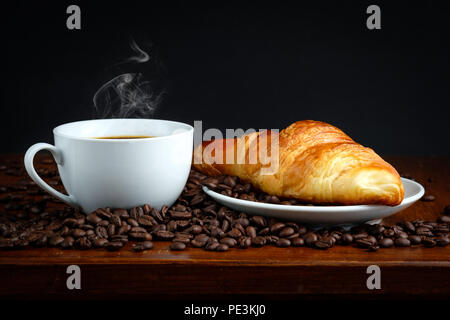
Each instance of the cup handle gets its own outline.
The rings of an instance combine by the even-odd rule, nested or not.
[[[34,182],[43,189],[56,198],[69,205],[73,207],[79,207],[72,195],[67,196],[56,190],[47,184],[37,173],[34,167],[33,162],[36,153],[42,150],[46,150],[50,151],[54,158],[57,164],[63,165],[63,161],[61,151],[54,146],[50,144],[44,143],[36,143],[29,148],[26,153],[24,158],[24,162],[26,170],[29,175]]]

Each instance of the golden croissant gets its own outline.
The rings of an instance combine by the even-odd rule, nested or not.
[[[234,139],[218,139],[201,143],[194,151],[194,167],[203,173],[213,176],[225,174],[238,177],[242,180],[269,194],[315,204],[335,204],[348,205],[369,204],[398,205],[403,201],[404,189],[399,175],[395,169],[372,150],[355,142],[341,130],[324,122],[306,120],[293,123],[279,133],[274,130],[250,133]]]

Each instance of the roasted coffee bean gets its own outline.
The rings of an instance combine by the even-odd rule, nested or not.
[[[410,242],[408,239],[404,238],[397,238],[395,241],[395,245],[399,247],[409,247],[411,243]]]
[[[137,221],[138,221],[139,225],[146,227],[150,227],[156,225],[157,223],[157,222],[152,216],[148,216],[142,215],[144,216],[140,216]]]
[[[186,244],[181,242],[172,242],[170,246],[170,249],[176,251],[181,251],[186,249]]]
[[[221,228],[224,232],[228,232],[230,225],[229,221],[226,219],[225,218],[222,222],[222,226]]]
[[[118,235],[122,235],[126,234],[130,231],[131,227],[132,226],[127,225],[123,225],[118,229],[117,233]]]
[[[291,235],[286,237],[287,239],[291,240],[300,236],[299,233],[295,233]]]
[[[344,233],[341,238],[341,240],[342,244],[347,245],[351,244],[353,241],[353,236],[349,233]]]
[[[196,236],[195,237],[194,239],[201,242],[205,242],[209,240],[209,236],[205,234],[200,234]]]
[[[295,238],[291,240],[292,244],[292,246],[297,247],[303,247],[305,245],[304,240],[303,238],[298,237],[296,238]]]
[[[308,230],[305,226],[301,225],[302,226],[299,226],[297,233],[298,231],[299,235],[303,235],[307,233],[308,231]]]
[[[315,248],[325,250],[331,247],[330,243],[327,241],[317,240],[319,241],[314,242],[314,246]]]
[[[35,245],[39,247],[43,247],[47,245],[48,243],[49,245],[48,237],[45,233],[40,239],[35,242]]]
[[[365,232],[360,232],[362,233],[358,233],[353,235],[353,238],[356,242],[356,240],[366,239],[368,236],[369,235]]]
[[[176,220],[171,220],[167,225],[167,231],[175,232],[177,229],[177,225]]]
[[[249,219],[245,218],[246,217],[241,217],[237,219],[236,218],[235,222],[240,225],[244,228],[246,228],[250,223]]]
[[[85,237],[81,237],[75,241],[75,245],[79,248],[84,250],[87,249],[91,248],[92,244],[91,244],[90,240]]]
[[[411,235],[407,237],[409,238],[408,239],[412,245],[416,245],[421,243],[422,240],[420,236],[416,235]]]
[[[101,221],[97,223],[97,226],[104,227],[106,227],[110,224],[109,221],[105,220],[101,220]]]
[[[195,236],[190,233],[188,233],[184,231],[180,232],[176,232],[175,235],[175,236],[179,238],[184,238],[193,239],[194,237]]]
[[[189,204],[192,206],[195,206],[202,203],[206,198],[205,195],[201,194],[197,194],[191,199]]]
[[[206,243],[208,244],[204,245],[204,249],[208,251],[215,251],[220,244],[221,243],[208,243],[210,244]]]
[[[111,219],[112,215],[111,212],[101,209],[97,209],[95,212],[95,213],[98,217],[102,219],[107,220]]]
[[[142,243],[135,243],[137,244],[133,244],[132,249],[133,251],[137,252],[141,252],[145,250],[144,245],[143,247]]]
[[[442,237],[439,237],[435,239],[436,245],[440,247],[444,247],[448,245],[450,241],[448,238],[449,237],[445,237],[441,236]]]
[[[151,241],[144,241],[139,244],[142,244],[145,250],[149,250],[153,248],[153,242]]]
[[[141,252],[145,250],[149,250],[153,248],[153,243],[150,241],[144,241],[139,243],[133,244],[132,249],[133,251],[137,252]]]
[[[298,224],[297,224],[293,222],[286,222],[286,226],[288,227],[292,227],[290,228],[294,229],[294,233],[297,233],[299,231],[299,227]]]
[[[174,238],[175,236],[173,232],[162,230],[160,230],[155,233],[155,234],[158,239],[163,240],[170,240]]]
[[[103,248],[108,244],[108,240],[104,238],[98,238],[93,241],[93,246],[97,248]]]
[[[285,224],[280,222],[278,223],[273,224],[270,228],[270,232],[274,234],[278,234],[285,226]]]
[[[429,247],[430,248],[436,246],[436,241],[430,238],[424,238],[422,239],[422,243],[425,247]]]
[[[234,238],[226,237],[224,238],[223,238],[219,241],[221,244],[225,244],[230,248],[231,248],[237,245],[237,241]]]
[[[250,237],[251,238],[252,238],[256,237],[257,233],[256,232],[256,228],[252,226],[247,226],[245,231],[246,235]]]
[[[429,228],[425,227],[420,227],[416,228],[416,233],[417,235],[426,236],[433,236],[433,234],[430,230]]]
[[[79,228],[85,231],[89,230],[93,230],[95,228],[91,225],[87,224],[83,224],[79,226]]]
[[[205,249],[209,251],[215,251],[220,244],[219,242],[215,241],[211,241],[212,239],[216,239],[214,238],[210,238],[207,242],[205,246]]]
[[[316,234],[311,232],[312,233],[307,233],[303,238],[306,245],[309,246],[313,246],[313,245],[318,239],[317,235]]]
[[[129,214],[130,218],[136,220],[136,222],[139,218],[140,217],[138,211],[136,207],[132,208],[131,207]]]
[[[372,245],[375,245],[377,243],[377,239],[373,236],[369,236],[365,239],[370,242],[371,242]]]
[[[395,231],[391,229],[387,229],[383,231],[384,236],[391,238],[389,237],[394,237],[395,235]]]
[[[372,246],[373,244],[372,242],[366,239],[359,239],[354,242],[356,243],[358,247],[363,248],[368,248]]]
[[[71,226],[75,226],[79,224],[78,223],[77,219],[73,218],[68,218],[63,221],[63,225]]]
[[[205,246],[206,242],[205,240],[205,242],[199,241],[195,239],[193,239],[192,241],[191,239],[191,244],[193,247],[200,248],[204,246]]]
[[[96,235],[101,238],[108,238],[108,233],[106,229],[106,228],[99,226],[97,228],[96,226],[95,233]]]
[[[216,249],[216,251],[222,251],[220,252],[227,251],[228,251],[229,247],[226,244],[222,243],[218,245]]]
[[[404,224],[405,229],[410,232],[415,232],[415,228],[413,224],[409,221],[405,221]]]
[[[234,188],[236,185],[236,180],[237,180],[234,176],[234,178],[230,176],[226,176],[223,181],[224,184],[232,188]]]
[[[287,239],[283,238],[279,238],[279,239],[276,244],[277,247],[281,247],[283,248],[291,246],[291,241]]]
[[[162,223],[164,219],[161,213],[156,208],[152,208],[152,211],[151,209],[150,214],[157,222]]]
[[[128,218],[130,219],[127,219],[127,222],[130,226],[135,227],[139,227],[139,225],[138,221],[132,218]]]
[[[33,244],[42,237],[42,233],[38,232],[34,233],[32,233],[28,236],[27,241],[28,239],[29,243]]]
[[[64,239],[60,244],[61,247],[65,249],[68,249],[73,247],[75,241],[73,237],[68,236],[64,238]]]
[[[295,232],[295,230],[291,227],[286,227],[284,228],[279,232],[279,236],[282,237],[288,237],[294,234]]]
[[[110,237],[116,234],[116,226],[113,224],[109,224],[107,228],[108,236],[110,236]]]
[[[172,242],[181,242],[185,244],[189,244],[191,240],[192,239],[190,239],[186,237],[174,236],[176,237],[172,239]]]
[[[387,248],[389,248],[393,246],[394,245],[394,241],[390,238],[385,238],[381,239],[379,243],[380,247]]]
[[[384,226],[380,225],[372,225],[369,230],[369,233],[372,235],[376,236],[380,234],[385,230]]]
[[[53,222],[49,224],[46,228],[46,230],[51,231],[56,231],[58,230],[63,226],[62,223],[57,222]]]
[[[139,227],[130,227],[132,228],[128,231],[131,233],[133,232],[134,233],[138,232],[147,233],[147,230],[145,228]]]
[[[435,196],[431,195],[425,195],[419,200],[426,202],[430,202],[435,200]]]
[[[220,228],[216,227],[211,227],[210,232],[210,236],[212,237],[219,238],[223,237],[224,233]]]
[[[188,211],[169,211],[170,216],[174,219],[190,219],[192,217],[192,213]]]
[[[270,233],[270,228],[268,227],[266,227],[262,229],[258,232],[258,235],[262,236],[267,235]]]
[[[123,243],[119,241],[111,241],[113,242],[108,242],[106,245],[106,249],[109,251],[116,251],[120,250],[123,246]]]
[[[434,232],[437,234],[446,234],[446,236],[449,232],[450,231],[449,226],[441,225],[439,226],[435,228],[434,227]]]
[[[403,238],[407,239],[408,238],[408,234],[405,232],[401,231],[399,232],[398,232],[396,236],[399,238]]]
[[[246,249],[251,246],[252,242],[251,238],[247,237],[241,237],[237,240],[238,244],[238,248],[242,249]]]
[[[441,216],[438,218],[438,222],[441,223],[450,223],[450,216]]]
[[[237,239],[238,238],[241,236],[242,236],[242,232],[237,228],[233,228],[227,233],[228,237],[229,237]]]
[[[95,225],[96,224],[103,219],[99,217],[98,217],[96,213],[90,213],[86,218],[86,220],[90,223]],[[100,210],[102,209],[97,209]]]
[[[147,214],[151,214],[150,213],[153,208],[148,204],[144,204],[143,206],[143,210],[144,214],[149,215]]]
[[[57,246],[61,244],[64,240],[64,238],[58,235],[57,235],[50,237],[50,238],[48,242],[50,246]]]
[[[152,235],[146,232],[130,232],[129,235],[130,238],[137,241],[148,241],[152,240]]]
[[[381,248],[377,245],[374,245],[368,248],[369,253],[370,252],[374,252],[379,250],[377,249]]]
[[[123,243],[128,242],[128,236],[126,235],[115,235],[111,237],[111,241],[116,241],[123,242],[125,242]]]
[[[115,214],[111,217],[111,222],[115,225],[117,226],[115,227],[120,227],[122,226],[121,219],[117,214]]]
[[[330,236],[324,236],[319,239],[319,240],[328,244],[329,244],[330,247],[334,246],[335,242],[336,244],[336,239],[334,237]],[[371,239],[367,239],[370,241],[371,241]],[[376,243],[376,240],[375,241]]]
[[[267,226],[267,222],[266,219],[260,216],[253,216],[250,220],[251,223],[257,227],[261,228],[265,228]]]
[[[190,232],[195,235],[200,234],[202,230],[202,227],[198,225],[195,225],[191,226],[191,227],[189,231]]]
[[[264,237],[260,236],[257,236],[251,239],[251,244],[256,247],[261,247],[265,245],[266,243],[266,239]]]
[[[263,237],[266,239],[266,244],[271,244],[276,245],[280,238],[278,236],[272,235],[267,235]]]

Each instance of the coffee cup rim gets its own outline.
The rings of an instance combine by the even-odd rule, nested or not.
[[[59,136],[75,140],[89,141],[96,142],[106,143],[127,142],[134,142],[132,143],[147,141],[155,141],[177,136],[190,133],[195,129],[192,126],[186,123],[171,120],[159,119],[150,119],[128,118],[114,118],[112,119],[96,119],[75,121],[66,123],[59,125],[53,129],[53,133],[55,136]],[[90,122],[115,121],[115,120],[128,121],[126,120],[141,121],[153,121],[169,123],[175,124],[184,127],[185,131],[167,135],[154,137],[135,139],[99,139],[95,137],[83,137],[62,133],[61,131],[63,127],[69,125],[85,123]]]

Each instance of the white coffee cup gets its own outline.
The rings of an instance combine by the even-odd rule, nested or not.
[[[148,119],[106,119],[82,121],[69,123],[57,127],[53,130],[55,146],[45,143],[37,143],[27,150],[24,160],[26,170],[35,183],[53,196],[73,207],[80,207],[86,214],[100,208],[108,207],[115,208],[130,208],[147,203],[158,209],[165,205],[171,206],[181,193],[187,180],[191,166],[193,146],[193,127],[187,124],[172,121]],[[47,150],[51,152],[56,161],[61,179],[68,195],[62,194],[43,181],[36,172],[33,165],[34,155],[41,150]],[[155,136],[151,138],[125,139],[98,139],[98,137],[110,137],[113,136]]]

